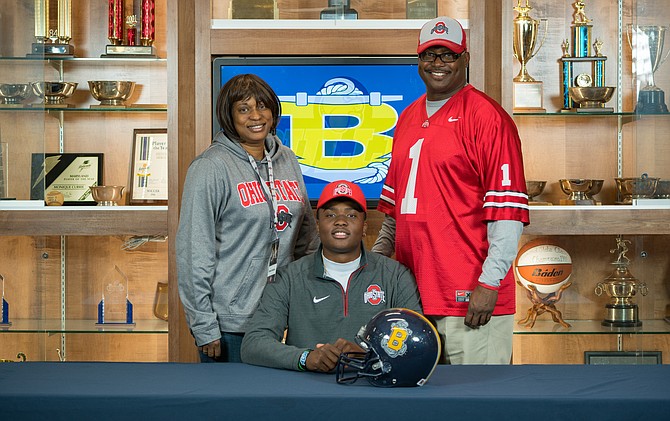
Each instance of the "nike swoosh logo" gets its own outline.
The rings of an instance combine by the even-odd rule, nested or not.
[[[330,297],[329,295],[324,297],[318,298],[315,295],[313,298],[313,303],[316,304]]]
[[[448,122],[457,122],[460,118],[461,117],[454,118],[456,117],[449,117],[448,120]]]

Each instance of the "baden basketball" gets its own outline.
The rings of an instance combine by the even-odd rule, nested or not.
[[[534,285],[540,293],[548,294],[556,291],[569,280],[572,269],[572,263],[570,255],[562,248],[557,244],[547,239],[540,238],[526,243],[519,251],[514,263],[515,273],[519,281],[525,286]]]

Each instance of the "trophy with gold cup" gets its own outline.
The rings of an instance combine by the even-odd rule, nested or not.
[[[615,109],[611,107],[605,107],[605,103],[611,100],[616,88],[605,86],[605,65],[607,57],[602,54],[603,42],[599,39],[592,40],[593,20],[587,17],[585,1],[575,1],[572,5],[574,10],[571,31],[572,41],[566,40],[561,44],[562,56],[560,57],[563,107],[561,111],[565,112],[596,113],[611,113]]]
[[[638,80],[642,86],[639,91],[637,105],[635,111],[638,113],[668,113],[668,108],[665,102],[664,91],[655,85],[654,75],[658,68],[667,58],[670,51],[663,56],[664,46],[664,40],[667,27],[663,26],[645,25],[628,25],[627,30],[628,38],[632,51],[635,72]]]
[[[525,1],[525,5],[521,6],[522,0],[517,0],[517,6],[513,8],[518,14],[514,20],[513,41],[513,45],[514,57],[521,63],[521,68],[518,75],[513,79],[514,93],[514,102],[513,106],[514,112],[547,112],[543,107],[543,82],[537,81],[528,73],[527,66],[528,61],[534,57],[539,51],[544,43],[547,31],[547,22],[545,22],[544,34],[538,47],[537,43],[540,24],[540,20],[536,20],[529,16],[529,13],[532,8],[529,4],[528,0]]]
[[[74,54],[74,47],[69,43],[72,35],[72,9],[71,0],[58,0],[56,12],[57,18],[55,27],[52,26],[54,21],[50,16],[55,11],[51,9],[49,0],[34,0],[35,41],[32,45],[31,51],[27,56],[66,57],[72,57]]]
[[[619,235],[616,240],[617,248],[609,251],[613,254],[618,253],[617,261],[613,262],[615,269],[603,282],[599,282],[595,289],[595,293],[598,297],[604,292],[611,297],[610,303],[606,305],[607,312],[606,317],[601,324],[610,327],[637,327],[643,325],[638,316],[638,306],[631,301],[638,291],[642,296],[647,295],[648,291],[646,284],[637,280],[630,272],[628,268],[630,260],[627,256],[629,240],[625,240]]]

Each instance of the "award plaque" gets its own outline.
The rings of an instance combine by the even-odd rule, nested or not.
[[[437,17],[437,0],[406,0],[406,19],[432,19]]]
[[[320,19],[325,20],[354,20],[358,19],[358,12],[354,9],[350,9],[350,0],[328,0],[328,7],[320,12]]]
[[[654,74],[660,65],[667,59],[669,52],[663,55],[664,47],[664,39],[667,27],[663,26],[643,25],[628,25],[627,29],[629,41],[632,50],[634,66],[637,78],[643,86],[639,91],[638,96],[638,100],[635,111],[638,113],[668,113],[668,108],[665,102],[664,91],[656,86],[654,80]],[[650,63],[651,65],[644,66],[643,63]]]
[[[603,281],[598,283],[594,292],[598,297],[605,291],[612,301],[606,305],[607,314],[601,325],[611,327],[639,327],[643,323],[639,320],[638,313],[638,306],[632,302],[632,298],[638,291],[642,296],[647,295],[648,291],[646,284],[637,280],[630,272],[628,268],[630,260],[627,256],[629,240],[625,240],[619,235],[616,240],[617,248],[610,250],[610,254],[618,253],[617,261],[611,263],[616,267],[610,276]]]
[[[64,153],[60,154],[48,153],[34,153],[32,157],[31,176],[31,200],[44,200],[50,192],[57,191],[63,194],[64,205],[97,205],[91,194],[89,186],[103,185],[103,154],[97,153]]]
[[[70,43],[72,32],[72,9],[71,0],[57,0],[57,8],[55,11],[51,10],[50,3],[56,3],[48,0],[34,0],[35,8],[35,41],[32,45],[31,51],[27,56],[50,57],[73,57],[74,53],[74,48]],[[56,27],[49,26],[54,22],[50,17],[51,13],[55,13],[57,17],[57,23]]]
[[[0,281],[2,289],[2,305],[0,323],[0,327],[7,327],[11,325],[11,323],[9,320],[9,305],[5,298],[5,287],[4,289],[5,281],[4,276],[0,273]]]
[[[277,0],[231,0],[229,10],[229,15],[231,19],[276,19],[278,16]]]
[[[98,305],[98,321],[96,326],[118,325],[127,326],[134,326],[133,317],[133,304],[130,302],[128,294],[128,279],[116,264],[114,268],[108,276],[103,279],[103,287],[102,298]]]
[[[518,14],[514,20],[514,28],[513,45],[514,57],[521,63],[521,68],[518,75],[514,78],[513,83],[514,92],[513,99],[513,112],[547,112],[543,107],[543,83],[534,79],[527,71],[527,62],[534,57],[541,48],[545,40],[548,26],[546,20],[544,34],[539,45],[537,43],[540,21],[530,17],[529,12],[533,9],[529,5],[528,0],[525,1],[525,5],[521,6],[521,0],[517,0],[517,6],[513,8]]]
[[[135,129],[134,133],[130,187],[130,205],[143,204],[167,205],[168,195],[168,148],[167,129]]]

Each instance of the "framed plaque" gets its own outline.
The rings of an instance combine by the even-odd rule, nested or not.
[[[167,129],[163,128],[156,129],[135,129],[133,139],[133,149],[131,167],[130,194],[130,205],[142,204],[167,205],[168,195],[168,148]]]
[[[620,364],[635,365],[662,364],[662,351],[585,351],[585,364],[598,365],[613,365]]]
[[[63,196],[64,205],[96,205],[89,188],[91,186],[103,185],[103,153],[33,153],[31,167],[31,200],[44,200],[47,195],[52,192],[60,192]]]
[[[543,113],[547,111],[543,106],[543,82],[534,82],[513,82],[513,113]]]

